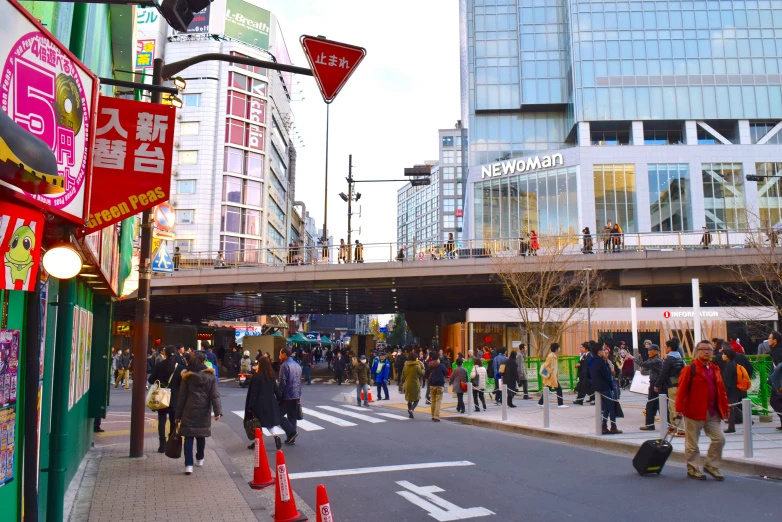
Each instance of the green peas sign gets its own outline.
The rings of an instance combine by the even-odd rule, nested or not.
[[[39,211],[2,201],[0,205],[0,254],[2,258],[2,271],[0,271],[0,289],[32,291],[36,281],[41,258],[41,244],[44,221],[43,215]]]

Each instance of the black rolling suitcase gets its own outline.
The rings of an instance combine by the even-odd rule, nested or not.
[[[633,460],[633,466],[640,475],[645,475],[655,473],[659,475],[672,452],[672,446],[669,439],[678,429],[678,424],[673,431],[668,433],[663,439],[648,440],[643,443],[636,454]]]

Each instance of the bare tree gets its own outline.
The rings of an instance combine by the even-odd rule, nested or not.
[[[533,255],[522,255],[511,245],[506,245],[504,250],[495,248],[492,255],[496,276],[503,286],[505,297],[518,309],[520,318],[530,338],[530,353],[542,358],[552,343],[561,340],[564,333],[584,319],[583,314],[588,309],[588,294],[591,295],[591,307],[595,305],[596,292],[604,286],[597,266],[601,256],[585,256],[579,254],[578,239],[553,236],[540,238],[540,249]],[[587,277],[586,268],[590,269]]]
[[[782,246],[780,242],[781,231],[769,226],[765,226],[760,229],[743,232],[745,236],[744,248],[750,248],[756,262],[751,264],[741,264],[729,265],[721,267],[733,275],[734,283],[726,286],[726,289],[741,300],[747,306],[756,306],[773,307],[778,315],[782,315]],[[754,318],[748,317],[749,322]]]

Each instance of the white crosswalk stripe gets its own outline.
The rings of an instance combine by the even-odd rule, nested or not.
[[[408,418],[400,415],[390,413],[380,412],[375,411],[367,408],[367,407],[354,406],[350,405],[345,405],[344,407],[354,410],[367,412],[384,417],[396,420],[405,420]]]
[[[330,406],[317,406],[318,408],[337,413],[349,417],[354,418],[368,422],[373,424],[386,422],[385,420],[360,414],[342,410],[338,408]]]
[[[308,432],[313,431],[323,430],[324,428],[314,423],[310,422],[306,420],[297,421],[297,428],[301,428],[303,430]],[[285,435],[285,431],[278,427],[273,428],[275,434],[280,435]],[[244,412],[240,410],[238,411],[232,411],[232,413],[244,419]],[[265,436],[270,436],[273,434],[266,428],[262,428],[262,431]]]
[[[323,423],[334,425],[340,427],[354,427],[360,424],[340,417],[345,417],[373,424],[386,423],[386,419],[395,420],[408,420],[405,416],[390,413],[375,411],[365,407],[349,405],[334,406],[316,405],[315,408],[302,408],[305,415],[305,419],[297,422],[297,429],[307,432],[327,429]],[[243,419],[244,415],[243,409],[230,412]],[[284,435],[283,430],[279,427],[274,427],[273,434]],[[272,435],[269,429],[263,428],[263,435],[268,437]],[[316,423],[309,419],[316,419],[324,422]]]
[[[356,424],[352,422],[348,421],[314,410],[307,408],[302,408],[305,415],[312,416],[341,427],[356,426]]]

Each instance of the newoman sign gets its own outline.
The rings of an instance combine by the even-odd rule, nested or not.
[[[482,166],[481,175],[481,179],[489,178],[535,170],[549,168],[559,165],[564,165],[563,156],[560,154],[552,154],[554,155],[536,156],[525,159],[524,158],[495,163],[488,166]]]

